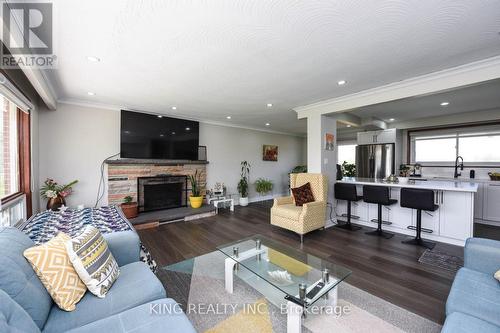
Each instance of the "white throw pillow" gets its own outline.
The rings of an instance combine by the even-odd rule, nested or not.
[[[494,275],[495,278],[499,281],[500,281],[500,270],[498,270]]]
[[[65,243],[68,255],[76,271],[80,278],[87,287],[89,291],[98,297],[103,299],[119,275],[119,268],[117,263],[109,249],[106,241],[98,230],[92,226],[87,226],[75,237]]]

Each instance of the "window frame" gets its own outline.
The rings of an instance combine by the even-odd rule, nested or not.
[[[500,121],[497,122],[459,125],[455,126],[426,128],[413,130],[409,130],[407,134],[408,143],[408,161],[412,164],[418,163],[423,166],[432,167],[453,167],[456,162],[443,161],[421,162],[416,161],[416,150],[415,144],[417,140],[435,139],[440,138],[455,138],[455,159],[459,156],[460,148],[460,138],[467,137],[478,137],[489,136],[493,134],[500,134]],[[487,168],[496,167],[500,167],[500,161],[492,162],[483,162],[473,161],[473,162],[465,160],[464,163],[464,167]],[[430,134],[426,135],[425,132],[433,132],[435,131],[444,131],[448,133],[440,134]],[[420,139],[418,137],[418,132],[423,133]]]
[[[14,201],[19,201],[21,197],[25,196],[26,217],[29,218],[32,214],[32,209],[31,172],[31,133],[30,114],[17,107],[17,133],[18,141],[17,145],[18,149],[18,154],[19,190],[1,199],[0,200],[2,207],[7,206]]]

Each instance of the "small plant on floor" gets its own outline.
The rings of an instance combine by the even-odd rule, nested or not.
[[[132,196],[127,196],[123,198],[123,203],[121,204],[121,208],[126,218],[130,219],[133,218],[137,217],[138,213],[138,206],[137,202],[133,202],[133,200]]]
[[[342,164],[342,171],[344,176],[347,177],[355,177],[356,175],[356,168],[355,164],[351,164],[346,161],[345,160]]]
[[[249,180],[250,164],[246,161],[242,161],[240,165],[241,165],[241,169],[240,180],[237,186],[238,191],[240,195],[240,199],[239,201],[241,206],[247,206],[248,204],[248,186]]]
[[[256,192],[257,192],[261,195],[263,195],[272,191],[273,189],[273,185],[272,181],[263,178],[259,178],[255,183]]]
[[[189,175],[188,178],[190,182],[191,186],[191,195],[189,199],[192,208],[197,208],[201,207],[203,200],[203,198],[201,194],[200,181],[200,175],[197,170],[196,170],[194,175]]]

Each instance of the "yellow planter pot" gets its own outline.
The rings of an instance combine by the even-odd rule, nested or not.
[[[203,200],[203,196],[197,197],[190,196],[189,198],[191,207],[194,208],[199,208],[202,206]]]

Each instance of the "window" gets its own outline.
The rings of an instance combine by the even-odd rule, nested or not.
[[[1,148],[0,155],[0,226],[13,225],[25,219],[31,215],[31,190],[30,145],[30,117],[29,113],[23,111],[10,99],[0,93],[0,101],[2,108],[0,118],[0,144]]]
[[[355,164],[356,145],[354,144],[349,144],[343,145],[339,144],[338,147],[338,164],[342,164],[345,161],[349,163],[350,164]]]
[[[454,163],[457,156],[462,156],[466,164],[473,163],[483,165],[500,164],[500,130],[500,126],[485,126],[481,127],[470,127],[455,129],[447,129],[422,132],[410,132],[411,163],[438,164],[448,165]]]
[[[4,97],[0,95],[0,100],[2,107],[2,114],[0,118],[0,143],[2,151],[0,155],[0,198],[2,199],[18,192],[19,192],[19,161],[18,138],[17,106]]]

